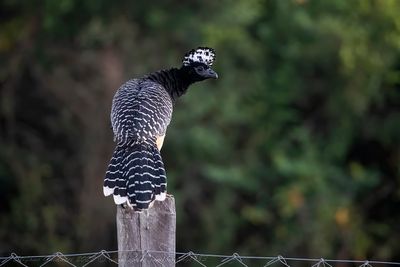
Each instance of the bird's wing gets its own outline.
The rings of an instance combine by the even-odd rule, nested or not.
[[[114,97],[111,115],[111,120],[116,142],[121,145],[133,142],[137,143],[144,142],[148,140],[154,140],[158,137],[164,135],[167,127],[170,122],[172,113],[172,102],[169,95],[161,85],[157,83],[149,81],[130,80],[119,89]]]

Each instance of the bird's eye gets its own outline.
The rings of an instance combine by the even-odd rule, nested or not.
[[[202,71],[204,71],[204,67],[203,66],[199,66],[198,65],[197,70],[201,72]]]

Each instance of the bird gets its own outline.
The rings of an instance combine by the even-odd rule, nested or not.
[[[105,196],[113,196],[115,204],[130,208],[139,212],[147,210],[157,201],[165,201],[167,189],[167,179],[164,164],[160,153],[168,126],[171,120],[174,105],[177,99],[187,92],[189,86],[194,83],[210,79],[218,79],[218,74],[211,68],[216,57],[215,49],[207,47],[199,47],[184,54],[181,67],[156,71],[139,78],[130,79],[117,90],[112,101],[111,114],[111,124],[116,145],[107,169],[104,180],[103,191]]]

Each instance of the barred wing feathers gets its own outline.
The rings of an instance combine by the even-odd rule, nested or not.
[[[147,80],[141,80],[135,79],[127,82],[119,89],[114,97],[112,106],[111,119],[115,139],[117,145],[107,171],[104,183],[104,192],[105,196],[113,194],[116,205],[127,202],[139,210],[146,209],[153,200],[164,200],[166,192],[166,176],[164,167],[160,153],[156,146],[156,138],[165,134],[167,127],[170,122],[172,113],[172,102],[169,95],[160,84]]]
[[[144,141],[164,135],[167,128],[170,122],[172,113],[172,102],[169,95],[160,84],[150,81],[130,80],[119,89],[116,94],[113,101],[111,116],[112,126],[115,138],[118,144],[125,144],[133,141],[138,142]]]

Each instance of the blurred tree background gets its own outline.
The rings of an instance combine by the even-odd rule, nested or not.
[[[182,57],[187,50],[201,45],[211,46],[218,52],[215,67],[221,78],[195,85],[178,101],[162,153],[166,165],[170,192],[176,198],[178,219],[177,250],[232,254],[233,253],[270,256],[277,255],[339,258],[400,260],[400,38],[400,1],[344,0],[327,1],[299,0],[244,0],[162,1],[52,0],[32,1],[2,0],[0,8],[0,253],[36,254],[56,252],[82,252],[116,248],[115,206],[112,199],[102,196],[103,177],[114,146],[109,118],[112,97],[118,87],[127,80],[159,69],[180,66]]]

